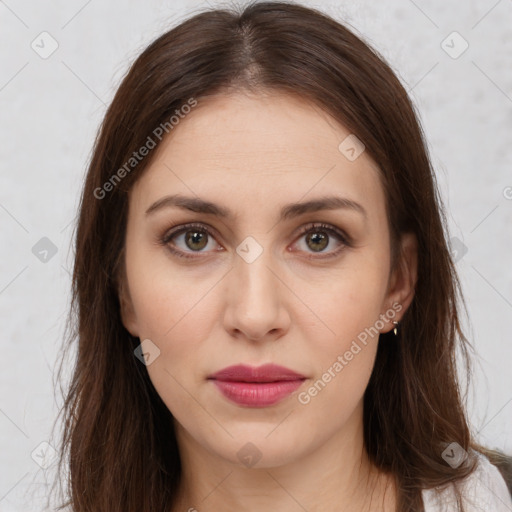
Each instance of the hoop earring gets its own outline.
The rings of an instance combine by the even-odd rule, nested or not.
[[[394,335],[397,336],[398,336],[398,330],[399,322],[397,321],[393,321],[394,326],[395,326],[393,330]]]

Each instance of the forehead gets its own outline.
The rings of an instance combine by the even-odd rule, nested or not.
[[[142,207],[157,200],[165,194],[177,193],[196,196],[222,204],[230,204],[230,210],[254,215],[254,208],[277,206],[293,201],[307,200],[336,193],[375,209],[384,208],[384,199],[378,167],[364,150],[357,158],[345,151],[352,145],[357,152],[361,150],[350,131],[317,106],[299,97],[283,94],[250,95],[238,93],[211,97],[206,100],[198,100],[198,105],[187,115],[183,117],[159,146],[152,162],[134,187],[132,196]]]

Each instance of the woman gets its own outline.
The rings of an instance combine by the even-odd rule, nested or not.
[[[61,463],[69,453],[68,504],[73,511],[120,511],[317,510],[372,511],[508,510],[512,506],[504,481],[473,440],[461,400],[455,365],[456,350],[466,357],[467,343],[459,324],[458,282],[445,237],[441,206],[421,130],[405,90],[383,59],[341,24],[310,8],[286,3],[249,4],[241,13],[215,9],[196,15],[158,38],[140,55],[120,85],[98,135],[83,191],[77,235],[73,286],[78,354],[66,401]]]

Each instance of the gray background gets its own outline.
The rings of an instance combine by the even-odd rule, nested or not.
[[[2,143],[0,147],[0,224],[1,228],[0,269],[1,352],[0,367],[0,511],[39,511],[52,474],[52,450],[44,442],[56,445],[49,435],[62,399],[54,393],[53,378],[67,314],[72,256],[71,238],[80,189],[96,131],[118,83],[132,61],[152,39],[202,7],[228,5],[212,2],[109,1],[81,0],[48,2],[0,0],[0,102]],[[358,1],[304,2],[348,23],[387,59],[411,93],[423,124],[448,214],[450,236],[459,254],[458,266],[470,317],[465,329],[477,352],[474,381],[469,396],[470,419],[481,443],[512,453],[512,350],[509,321],[512,315],[511,227],[512,223],[512,0],[444,1],[390,0],[382,2]],[[55,53],[43,60],[30,44],[50,49],[50,39],[40,40],[45,30],[59,43]],[[57,252],[38,255],[42,238],[47,237]],[[465,40],[469,46],[461,55]]]

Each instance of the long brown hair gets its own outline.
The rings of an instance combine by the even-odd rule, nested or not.
[[[133,354],[140,341],[129,334],[121,322],[118,288],[123,275],[123,253],[129,190],[150,163],[154,152],[127,167],[134,151],[146,144],[152,133],[193,98],[199,103],[211,95],[241,90],[285,92],[302,96],[326,111],[360,139],[381,170],[393,247],[398,247],[402,233],[413,232],[418,240],[418,278],[413,301],[403,318],[398,338],[389,333],[381,335],[375,366],[364,399],[364,440],[370,459],[378,468],[393,475],[398,484],[398,512],[423,510],[421,490],[459,481],[474,469],[474,461],[452,468],[441,456],[448,443],[457,443],[468,452],[473,445],[465,413],[456,368],[456,355],[459,349],[468,370],[468,344],[459,323],[460,289],[447,241],[446,224],[422,129],[406,91],[382,57],[345,26],[318,11],[296,4],[281,2],[261,2],[238,8],[202,11],[157,38],[138,57],[122,80],[98,133],[82,193],[76,234],[68,346],[76,349],[73,371],[63,406],[63,431],[59,468],[65,467],[66,504],[74,512],[162,512],[171,510],[180,481],[181,465],[170,413],[154,389],[145,368]],[[400,254],[392,261],[400,265]]]

